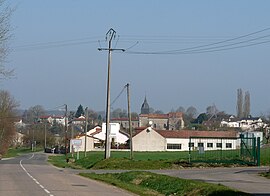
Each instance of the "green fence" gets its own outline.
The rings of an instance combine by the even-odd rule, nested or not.
[[[192,162],[218,163],[239,164],[260,165],[260,138],[253,137],[251,138],[245,137],[241,135],[240,137],[236,138],[231,137],[226,138],[210,137],[189,137],[189,161]]]

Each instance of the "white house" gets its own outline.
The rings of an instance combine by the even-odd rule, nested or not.
[[[79,125],[84,125],[85,123],[86,118],[83,116],[81,116],[72,120],[72,124]]]
[[[118,123],[110,123],[110,129],[109,127],[110,135],[109,133],[110,141],[115,143],[118,144],[122,144],[126,143],[129,138],[128,135],[121,131],[120,130],[120,124]],[[101,135],[105,137],[106,133],[106,123],[102,123],[102,132],[103,134]],[[97,137],[96,135],[95,137]]]
[[[120,124],[118,123],[110,123],[110,132],[109,137],[111,142],[116,144],[125,144],[129,138],[127,134],[121,131],[120,130]],[[98,126],[93,129],[89,130],[87,133],[87,135],[91,136],[94,138],[94,142],[95,144],[100,143],[105,141],[106,137],[106,123],[103,123],[102,126],[102,128]]]
[[[253,117],[238,119],[233,116],[226,120],[222,120],[220,126],[223,127],[241,128],[241,130],[246,131],[253,131],[262,128],[266,128],[268,125],[262,121],[262,119],[257,117],[255,118],[251,118]]]
[[[47,122],[51,124],[53,124],[55,122],[58,124],[60,124],[64,126],[65,124],[66,121],[67,123],[67,118],[64,116],[57,116],[53,115],[51,116],[41,116],[40,119],[42,122]]]

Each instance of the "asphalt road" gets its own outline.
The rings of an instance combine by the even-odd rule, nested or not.
[[[190,179],[202,181],[210,183],[221,184],[244,192],[249,193],[260,196],[264,195],[266,196],[270,196],[270,179],[264,178],[258,174],[269,170],[269,167],[237,167],[235,168],[207,168],[193,169],[171,170],[166,170],[154,171],[154,172],[182,178],[186,179]]]
[[[117,187],[107,185],[103,183],[87,179],[70,172],[56,168],[46,163],[46,159],[47,155],[40,153],[35,153],[11,159],[5,159],[0,161],[0,195],[7,196],[77,196],[82,196],[86,195],[89,196],[93,195],[97,196],[100,195],[104,196],[108,195],[112,196],[116,195],[121,196],[135,195],[132,194],[117,188]]]
[[[0,195],[15,196],[27,196],[31,195],[48,196],[69,196],[100,195],[104,196],[109,195],[124,195],[135,195],[114,187],[76,175],[80,172],[111,173],[123,172],[127,170],[84,170],[62,169],[51,166],[47,162],[47,155],[43,153],[35,153],[11,159],[3,160],[0,161]],[[203,168],[191,169],[169,170],[150,170],[153,172],[187,179],[191,179],[213,183],[220,184],[256,195],[270,195],[270,180],[260,176],[258,174],[269,170],[269,167],[236,167],[234,168]]]

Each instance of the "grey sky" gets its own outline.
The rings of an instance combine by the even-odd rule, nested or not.
[[[74,110],[81,104],[95,110],[105,110],[107,67],[107,51],[100,52],[96,48],[108,46],[104,39],[107,31],[112,28],[117,32],[117,36],[113,43],[114,47],[126,49],[132,47],[129,51],[148,52],[175,50],[210,44],[244,35],[270,27],[269,20],[270,1],[251,1],[241,0],[213,1],[146,0],[129,1],[123,0],[114,1],[64,0],[13,0],[11,5],[16,7],[11,23],[13,29],[13,37],[10,43],[11,52],[8,59],[7,67],[15,69],[16,75],[15,79],[2,82],[2,88],[9,90],[20,103],[23,110],[38,104],[49,110],[63,104],[68,104],[70,110]],[[207,106],[215,104],[219,110],[235,114],[236,109],[236,91],[238,87],[251,93],[251,114],[257,115],[270,109],[270,92],[268,88],[269,72],[269,43],[215,52],[184,54],[167,54],[155,55],[114,52],[112,56],[111,91],[112,100],[118,95],[126,83],[130,82],[131,92],[132,110],[138,112],[146,94],[150,106],[168,113],[172,108],[195,106],[199,112],[204,112]],[[266,36],[258,41],[251,41],[247,43],[255,43],[269,41],[270,30],[264,31],[237,42]],[[112,107],[117,108],[126,108],[126,95],[122,94]]]

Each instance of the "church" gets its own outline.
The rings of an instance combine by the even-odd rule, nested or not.
[[[134,128],[143,127],[147,127],[150,125],[154,128],[158,130],[180,130],[184,128],[183,113],[179,112],[172,112],[165,114],[160,114],[150,113],[150,107],[147,100],[146,95],[143,103],[141,107],[141,113],[139,114],[139,118],[132,118],[131,120],[133,129]],[[128,118],[118,118],[116,119],[111,119],[111,122],[118,123],[120,123],[121,127],[125,129],[129,128]]]

